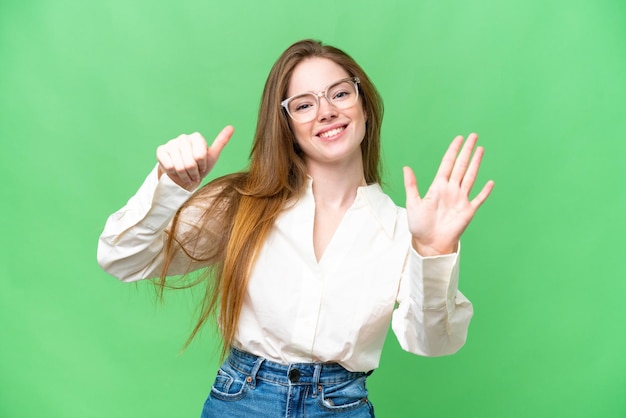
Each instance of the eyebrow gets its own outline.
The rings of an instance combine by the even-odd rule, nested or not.
[[[287,93],[287,98],[291,98],[292,97],[311,93],[316,95],[319,93],[324,93],[327,88],[336,83],[343,80],[347,80],[352,78],[350,75],[343,77],[335,80],[327,84],[320,90],[310,90],[302,91],[299,93],[291,94],[290,95],[288,90]]]

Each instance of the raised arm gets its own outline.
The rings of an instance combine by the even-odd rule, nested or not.
[[[410,168],[404,167],[408,227],[411,234],[413,251],[408,256],[398,296],[398,306],[393,316],[392,326],[402,347],[406,350],[420,355],[435,356],[451,354],[457,351],[465,342],[473,310],[471,302],[458,290],[460,238],[478,209],[491,193],[494,183],[489,180],[476,197],[470,200],[469,195],[474,184],[483,155],[482,146],[475,149],[477,134],[471,134],[463,146],[463,137],[456,137],[446,152],[433,182],[424,198],[420,197],[414,174]]]
[[[104,270],[123,281],[132,281],[155,277],[160,274],[164,259],[164,247],[167,237],[166,231],[175,213],[190,197],[203,179],[214,166],[222,150],[232,135],[234,129],[229,126],[222,130],[210,147],[200,134],[182,135],[157,149],[158,165],[146,179],[136,194],[129,200],[127,204],[108,218],[104,230],[99,238],[97,256],[99,263]],[[194,206],[184,211],[179,220],[178,233],[184,233],[196,227],[195,222],[202,214],[203,207]],[[172,262],[167,272],[171,275],[182,274],[199,267],[188,257],[181,252]]]

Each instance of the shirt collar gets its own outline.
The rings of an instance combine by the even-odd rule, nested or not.
[[[372,215],[390,238],[393,238],[397,221],[398,208],[388,195],[384,193],[384,192],[378,182],[367,186],[359,187],[357,191],[357,200],[362,198],[365,202]]]
[[[369,210],[372,216],[378,223],[389,237],[393,239],[397,222],[398,210],[399,209],[387,194],[386,195],[378,183],[374,183],[366,186],[362,186],[357,189],[357,195],[355,199],[354,207],[362,206],[366,206]],[[307,187],[306,194],[313,200],[312,187],[313,179],[307,175]]]

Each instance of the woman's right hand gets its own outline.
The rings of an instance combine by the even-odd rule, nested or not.
[[[233,126],[226,126],[217,136],[210,147],[202,135],[197,132],[189,135],[183,135],[171,140],[157,148],[157,154],[159,177],[164,174],[181,187],[190,191],[196,189],[200,184],[202,180],[212,169],[216,163],[221,152],[230,139],[234,131]]]

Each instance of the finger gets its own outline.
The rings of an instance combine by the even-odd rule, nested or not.
[[[187,137],[182,143],[179,149],[180,161],[182,165],[178,167],[179,175],[183,178],[188,177],[190,182],[199,182],[202,178],[200,174],[199,165],[194,155],[194,151],[193,142],[191,137]]]
[[[213,142],[208,150],[207,154],[209,159],[209,163],[211,166],[214,165],[223,149],[229,141],[232,136],[234,132],[234,128],[229,125],[222,129]]]
[[[157,147],[157,161],[161,167],[162,171],[166,173],[172,170],[174,165],[171,157],[169,153],[169,150],[166,144]]]
[[[157,148],[157,158],[162,172],[167,174],[171,178],[178,176],[177,171],[178,171],[177,167],[181,167],[178,141],[180,141],[180,136],[179,138],[173,139],[162,145]]]
[[[194,147],[193,142],[205,142],[200,134],[196,133],[188,135],[181,135],[175,139],[168,142],[169,153],[172,159],[174,169],[170,171],[171,175],[179,177],[183,182],[188,184],[197,182],[201,180],[197,161],[194,155]]]
[[[461,190],[468,196],[475,183],[482,160],[484,153],[483,147],[478,146],[475,151],[466,173],[465,174],[461,182]]]
[[[415,200],[419,202],[421,199],[420,197],[416,179],[414,173],[410,167],[405,166],[403,169],[406,198],[407,201],[411,200]]]
[[[484,203],[491,193],[493,189],[495,184],[493,180],[489,180],[485,185],[480,192],[471,202],[471,204],[474,208],[474,210],[476,210]]]
[[[195,162],[200,178],[197,179],[198,181],[202,179],[208,170],[207,171],[208,163],[208,159],[207,155],[208,151],[208,147],[207,143],[205,139],[200,133],[196,132],[189,136],[191,156]]]
[[[197,167],[190,154],[191,154],[191,147],[186,136],[182,136],[177,139],[176,145],[174,144],[170,153],[174,167],[170,173],[178,177],[186,184],[193,182],[193,172],[197,171]],[[196,170],[193,169],[192,165],[196,166]]]
[[[449,179],[455,163],[456,157],[463,141],[463,136],[457,136],[451,143],[443,157],[436,175],[436,177],[440,177],[448,181]]]
[[[460,184],[467,170],[474,147],[477,141],[478,137],[475,133],[469,135],[456,159],[452,172],[450,176],[450,181]]]

